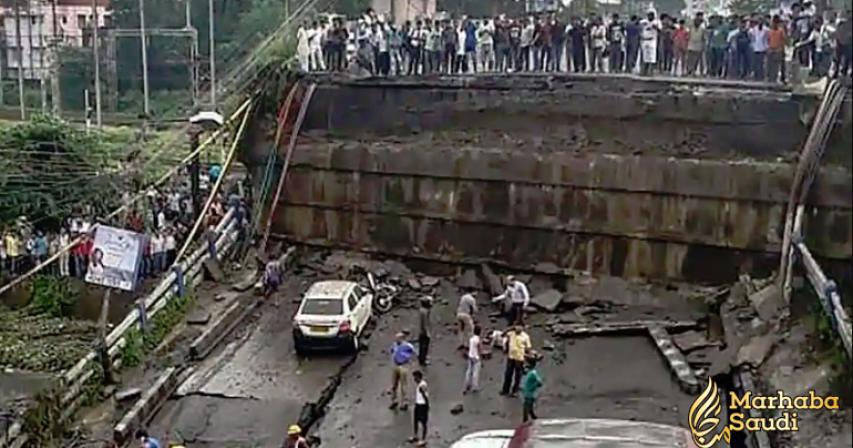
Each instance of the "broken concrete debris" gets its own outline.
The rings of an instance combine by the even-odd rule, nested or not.
[[[785,307],[784,302],[779,288],[776,283],[772,283],[755,292],[748,295],[748,299],[762,320],[770,322],[778,318]]]
[[[531,304],[536,307],[545,311],[550,312],[556,311],[561,302],[563,294],[555,289],[550,289],[535,295],[531,299]]]
[[[699,383],[698,379],[682,353],[674,344],[671,337],[663,326],[659,325],[650,325],[646,328],[661,353],[667,361],[671,370],[675,375],[679,384],[685,392],[693,394],[699,391]]]
[[[480,274],[482,275],[483,279],[482,283],[486,286],[487,290],[491,296],[496,296],[502,293],[504,288],[500,279],[491,269],[488,264],[484,263],[480,265]]]
[[[473,269],[466,269],[463,275],[456,281],[456,285],[461,288],[466,289],[480,289],[481,285],[476,273]]]
[[[687,331],[671,336],[675,344],[682,352],[687,353],[702,348],[720,345],[716,342],[709,341],[704,331]]]

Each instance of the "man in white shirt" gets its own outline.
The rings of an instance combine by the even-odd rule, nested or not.
[[[657,63],[657,55],[658,41],[660,26],[655,16],[655,12],[649,12],[646,19],[641,22],[641,49],[642,71],[642,75],[650,75],[654,72],[654,68]]]
[[[319,22],[314,21],[308,32],[309,48],[309,68],[313,71],[325,71],[325,65],[322,48],[322,44],[324,31],[320,27]]]
[[[469,289],[466,293],[461,296],[457,309],[457,319],[459,336],[460,338],[458,348],[463,349],[466,347],[472,333],[474,325],[473,322],[473,317],[477,311],[476,299],[474,295],[473,290]]]
[[[166,266],[170,266],[175,262],[177,243],[174,229],[170,229],[166,234],[165,239],[164,246],[166,254]]]
[[[154,234],[151,239],[151,252],[154,263],[154,273],[156,274],[161,272],[163,268],[164,262],[164,240],[162,235],[158,229]]]
[[[769,31],[761,19],[754,19],[749,32],[753,55],[751,63],[755,79],[761,81],[765,80],[765,66],[766,56],[769,45]]]
[[[492,299],[493,303],[498,302],[504,302],[504,308],[507,315],[508,325],[514,325],[523,323],[523,317],[524,309],[529,303],[530,298],[528,289],[524,283],[517,279],[512,275],[506,276],[506,289],[504,293]]]
[[[495,67],[494,38],[495,28],[494,24],[491,20],[485,19],[482,26],[477,29],[479,60],[481,62],[483,71],[494,71]]]
[[[296,36],[297,40],[297,56],[301,70],[306,72],[310,70],[309,59],[310,50],[309,45],[309,27],[306,20],[297,30]]]
[[[467,359],[463,395],[472,392],[477,392],[479,389],[479,378],[481,367],[481,329],[478,325],[474,327],[473,334],[469,339],[468,344]]]

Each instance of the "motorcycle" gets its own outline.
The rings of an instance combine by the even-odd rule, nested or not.
[[[388,282],[382,280],[383,275],[380,273],[374,273],[368,270],[361,268],[360,270],[364,272],[366,280],[366,286],[372,296],[373,309],[382,314],[386,313],[393,308],[396,297],[399,293],[399,289],[394,285]]]

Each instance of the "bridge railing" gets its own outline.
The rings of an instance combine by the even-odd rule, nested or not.
[[[850,318],[841,302],[841,298],[834,281],[827,277],[801,238],[797,238],[794,246],[805,270],[810,283],[820,301],[822,308],[829,318],[840,339],[849,359],[851,358],[851,339],[853,339],[853,331]]]
[[[236,249],[240,223],[236,215],[236,208],[231,208],[215,228],[209,238],[199,238],[202,244],[193,251],[183,260],[176,263],[170,272],[163,277],[153,291],[140,299],[138,303],[106,337],[107,350],[113,368],[120,368],[122,364],[121,351],[128,343],[130,331],[137,329],[144,332],[146,323],[175,298],[188,293],[186,290],[202,282],[204,270],[204,263],[210,259],[222,260],[231,250]],[[67,421],[85,402],[84,388],[97,374],[101,369],[97,351],[93,349],[61,375],[56,385],[61,394],[59,401],[62,410],[61,421]],[[17,448],[26,446],[31,437],[25,432],[21,421],[15,421],[7,430],[5,434],[0,434],[0,448]]]

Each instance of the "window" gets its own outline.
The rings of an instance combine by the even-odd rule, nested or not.
[[[77,16],[77,20],[78,28],[82,29],[86,27],[87,17],[85,14],[78,14]]]
[[[61,22],[63,25],[67,24],[67,20],[68,20],[66,16],[63,15],[61,18]]]
[[[349,294],[347,298],[349,309],[350,311],[354,310],[357,306],[360,299],[360,298],[356,296],[355,291],[357,291],[357,287],[356,289],[353,293]]]
[[[312,298],[310,299],[306,299],[303,307],[300,313],[307,315],[329,315],[331,316],[343,314],[343,301],[338,298]]]

